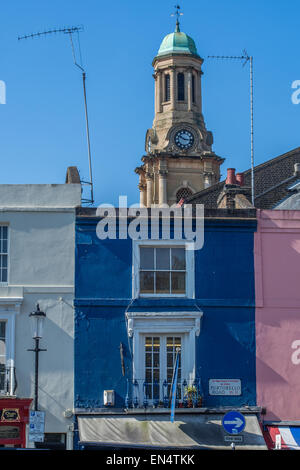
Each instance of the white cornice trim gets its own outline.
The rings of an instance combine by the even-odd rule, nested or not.
[[[204,312],[200,311],[189,312],[191,311],[172,312],[126,312],[128,335],[129,337],[133,337],[135,331],[138,332],[150,332],[150,331],[159,333],[176,332],[184,332],[189,333],[194,332],[195,336],[199,336],[201,328],[201,320]]]
[[[6,298],[2,297],[1,299],[0,297],[0,314],[2,310],[7,310],[3,307],[8,307],[9,309],[9,314],[12,311],[17,314],[20,314],[21,306],[22,306],[23,298]]]
[[[52,207],[24,206],[3,206],[5,207],[0,207],[0,213],[5,212],[60,212],[75,213],[76,207],[73,206],[69,207]]]
[[[127,312],[126,315],[128,319],[131,318],[141,318],[154,317],[158,317],[165,318],[163,317],[182,318],[200,318],[204,315],[202,311],[169,311],[167,312]]]
[[[24,293],[32,294],[36,293],[45,294],[52,294],[59,293],[74,294],[75,288],[76,287],[68,285],[64,286],[65,285],[61,286],[24,286]]]

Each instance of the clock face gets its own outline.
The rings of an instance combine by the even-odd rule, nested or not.
[[[185,129],[182,129],[175,134],[175,143],[180,149],[184,150],[188,149],[192,146],[194,142],[194,138],[193,134],[189,131]]]

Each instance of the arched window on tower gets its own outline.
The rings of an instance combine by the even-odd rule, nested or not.
[[[182,73],[178,73],[177,79],[178,85],[178,101],[184,101],[185,97],[185,85],[184,74]]]
[[[165,101],[170,101],[170,76],[171,75],[167,74],[165,76]]]
[[[195,76],[193,73],[192,78],[192,102],[195,103]]]
[[[178,203],[182,200],[184,201],[191,197],[193,194],[192,190],[188,189],[190,188],[182,187],[184,188],[180,188],[176,194],[176,202]]]

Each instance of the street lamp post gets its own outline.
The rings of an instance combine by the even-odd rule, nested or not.
[[[40,310],[38,303],[35,311],[30,313],[29,317],[31,321],[32,331],[32,336],[35,342],[35,349],[28,349],[27,351],[35,352],[35,383],[34,406],[34,410],[38,412],[38,379],[39,357],[39,352],[48,350],[39,348],[39,342],[42,337],[43,333],[43,327],[44,321],[46,317],[46,314]]]

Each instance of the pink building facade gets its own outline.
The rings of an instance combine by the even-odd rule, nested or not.
[[[294,425],[300,424],[300,210],[257,210],[258,225],[255,237],[255,278],[256,300],[256,345],[257,357],[256,361],[257,377],[257,405],[266,408],[265,421]]]

